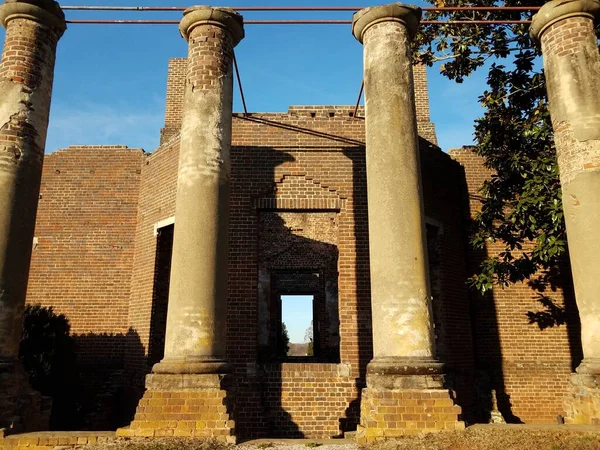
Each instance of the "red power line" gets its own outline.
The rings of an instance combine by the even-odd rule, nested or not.
[[[239,11],[264,11],[271,12],[275,11],[292,12],[298,11],[315,12],[356,11],[362,9],[361,7],[327,7],[309,6],[305,7],[291,6],[244,6],[230,8]],[[63,6],[63,10],[94,11],[123,11],[134,12],[183,11],[187,7],[179,6],[162,6],[158,7],[134,6]],[[530,7],[521,6],[517,7],[446,7],[442,8],[430,7],[423,7],[423,11],[442,12],[454,12],[458,11],[471,12],[483,12],[506,11],[522,12],[537,11],[541,7]],[[352,20],[297,20],[245,20],[244,23],[250,25],[323,25],[328,24],[347,25],[351,24]],[[179,20],[150,20],[118,19],[110,20],[93,19],[89,20],[68,20],[67,23],[76,24],[122,24],[145,25],[167,25],[178,24]],[[531,22],[526,20],[463,20],[431,21],[425,20],[420,22],[425,25],[446,24],[477,25],[493,25],[526,24]]]
[[[353,22],[349,20],[245,20],[244,25],[349,25]],[[118,20],[67,20],[66,22],[70,24],[108,24],[131,25],[175,25],[181,22],[178,20]],[[521,24],[531,24],[530,20],[461,20],[439,21],[425,21],[419,22],[424,25],[440,25],[449,24],[472,25],[498,25]]]
[[[62,6],[63,10],[102,11],[184,11],[188,7],[178,6],[165,6],[157,7],[135,6]],[[358,11],[364,7],[321,7],[315,6],[299,7],[295,6],[283,7],[253,6],[249,6],[237,7],[233,6],[229,8],[239,11],[333,11]],[[524,6],[518,7],[474,7],[469,6],[465,7],[445,7],[441,8],[435,7],[423,7],[422,10],[427,11],[441,12],[446,11],[521,11],[525,12],[530,11],[537,11],[541,7],[528,7]]]

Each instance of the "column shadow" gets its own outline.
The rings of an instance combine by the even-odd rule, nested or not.
[[[523,423],[521,419],[513,413],[510,397],[506,390],[502,351],[499,332],[498,315],[493,291],[489,291],[483,295],[474,289],[469,289],[468,293],[471,313],[472,332],[475,361],[474,385],[476,398],[476,403],[473,413],[469,418],[470,422],[487,423],[498,421],[500,413],[503,421],[510,424]],[[466,250],[468,275],[478,272],[481,263],[489,257],[488,249],[474,249],[470,243],[470,238],[478,226],[473,218],[475,213],[472,208],[473,203],[481,201],[482,197],[469,191],[465,170],[461,167],[463,175],[461,178],[462,206],[464,220],[465,236],[464,243]]]
[[[581,325],[573,285],[569,256],[567,251],[556,266],[544,271],[527,282],[528,286],[535,292],[535,298],[543,309],[525,312],[530,324],[535,325],[541,330],[555,327],[566,326],[571,359],[571,370],[574,372],[584,358],[581,340]],[[561,292],[563,300],[562,306],[557,304],[553,297],[557,292]]]
[[[353,233],[355,244],[355,287],[356,291],[357,317],[356,327],[358,331],[357,342],[357,370],[353,370],[357,398],[351,402],[340,425],[343,432],[355,432],[360,422],[360,415],[362,391],[366,386],[366,376],[367,366],[373,357],[372,318],[371,305],[370,266],[369,245],[368,208],[367,194],[366,147],[364,145],[344,148],[344,153],[352,162],[353,215],[354,219]]]

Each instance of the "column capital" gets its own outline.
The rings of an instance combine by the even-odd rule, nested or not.
[[[356,39],[362,43],[365,31],[371,26],[382,22],[393,21],[402,23],[406,27],[410,39],[412,39],[416,33],[421,18],[422,12],[421,8],[413,5],[405,5],[401,3],[394,3],[385,5],[365,8],[358,11],[353,15],[352,32]]]
[[[11,20],[16,19],[28,19],[49,27],[56,33],[60,39],[67,27],[64,13],[59,4],[53,0],[6,0],[0,7],[0,23],[5,29]]]
[[[557,22],[572,17],[587,17],[594,21],[600,17],[600,0],[553,0],[543,5],[540,9],[533,17],[530,29],[530,33],[533,38],[539,40],[545,30]]]
[[[232,34],[235,47],[245,36],[242,16],[234,10],[229,8],[214,8],[210,6],[203,6],[192,6],[184,11],[184,15],[179,27],[181,34],[188,41],[192,30],[196,27],[202,25],[214,25],[226,29]]]

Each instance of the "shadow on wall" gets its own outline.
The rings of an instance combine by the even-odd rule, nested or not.
[[[344,431],[356,431],[357,426],[360,422],[360,412],[362,391],[366,386],[366,367],[373,357],[372,322],[369,243],[366,159],[366,148],[363,146],[344,149],[344,153],[352,162],[352,177],[354,212],[354,227],[353,234],[355,242],[355,270],[356,310],[356,328],[358,332],[358,376],[355,380],[355,388],[358,394],[357,398],[351,402],[346,411],[346,418],[342,420],[341,427]]]
[[[476,362],[476,387],[479,406],[475,421],[485,423],[497,421],[501,417],[507,423],[523,423],[521,419],[513,413],[510,397],[506,391],[496,300],[492,291],[483,295],[474,289],[469,289],[471,313]],[[526,282],[533,292],[532,298],[538,301],[543,308],[538,311],[523,311],[530,325],[538,327],[541,331],[552,327],[567,326],[572,371],[579,365],[583,357],[580,335],[580,324],[579,315],[575,300],[569,263],[567,254],[558,266],[539,275]],[[478,273],[480,265],[489,256],[487,250],[475,250],[470,245],[467,251],[469,275]],[[465,222],[469,224],[467,235],[471,236],[477,224],[472,218],[474,214],[471,210],[472,201],[465,183],[463,188],[465,209]],[[557,304],[551,295],[562,290],[563,305]]]
[[[493,291],[482,294],[474,289],[469,289],[475,358],[475,385],[478,407],[476,413],[466,420],[472,422],[491,423],[499,420],[499,415],[507,423],[523,423],[521,419],[513,413],[509,395],[506,390],[497,310]],[[468,274],[477,273],[481,263],[488,258],[488,251],[484,249],[474,249],[470,244],[470,239],[477,225],[473,218],[476,212],[471,210],[471,200],[467,185],[465,175],[463,189],[463,206],[465,221],[467,225],[467,264]]]
[[[583,351],[581,341],[581,325],[574,292],[568,251],[561,260],[559,265],[548,270],[528,281],[528,285],[537,292],[537,300],[544,309],[526,312],[530,324],[535,324],[542,330],[553,327],[566,326],[571,357],[571,368],[574,372],[583,359]],[[558,291],[562,293],[563,305],[557,305],[551,296]]]
[[[294,156],[283,147],[276,149],[268,147],[232,147],[231,231],[230,262],[228,306],[228,359],[234,366],[236,387],[234,412],[238,437],[303,437],[328,420],[327,430],[331,437],[356,428],[359,417],[359,401],[355,395],[356,385],[362,387],[366,365],[371,358],[371,327],[368,276],[368,240],[366,222],[366,182],[364,178],[364,149],[357,147],[343,152],[358,160],[355,176],[363,179],[357,185],[361,223],[355,231],[358,251],[356,273],[349,273],[345,288],[347,292],[356,289],[359,303],[356,314],[360,336],[347,336],[346,348],[359,350],[361,379],[356,381],[355,375],[339,378],[331,392],[336,397],[334,410],[329,405],[335,403],[327,398],[329,392],[317,392],[317,382],[325,383],[324,378],[330,377],[326,371],[317,372],[310,369],[310,363],[303,362],[302,370],[293,370],[293,363],[271,360],[267,361],[259,357],[261,343],[257,329],[279,322],[259,313],[259,246],[257,241],[261,214],[272,219],[273,234],[277,234],[276,244],[283,248],[275,249],[268,269],[276,269],[284,273],[317,273],[325,279],[337,275],[337,248],[328,239],[320,239],[318,233],[313,239],[289,227],[277,214],[315,216],[307,218],[308,222],[333,211],[298,209],[279,209],[273,206],[252,208],[252,200],[265,199],[270,206],[275,196],[275,170],[278,165],[295,162]],[[151,363],[160,360],[164,343],[164,327],[166,316],[172,240],[172,229],[159,229],[156,253],[150,350]],[[321,333],[320,357],[335,347],[334,358],[314,359],[320,362],[339,363],[339,332]],[[312,153],[331,152],[330,147],[307,147],[302,150],[309,159]],[[327,319],[320,324],[327,329],[340,321]],[[322,313],[328,310],[326,301],[320,308]],[[299,133],[311,131],[293,127]],[[341,399],[345,392],[349,392],[348,399]],[[346,360],[356,356],[345,354]]]
[[[53,398],[50,425],[51,430],[113,430],[129,422],[132,416],[140,394],[131,388],[130,378],[124,369],[123,355],[126,347],[130,349],[135,348],[143,354],[144,349],[136,332],[132,328],[125,334],[93,334],[71,335],[69,320],[65,315],[56,313],[52,307],[43,307],[39,305],[28,305],[26,309],[20,352],[20,358],[28,374],[31,386],[43,395]]]
[[[337,246],[337,212],[327,211],[297,210],[284,212],[276,211],[259,211],[259,253],[260,281],[263,285],[259,290],[259,348],[260,368],[263,384],[261,395],[268,423],[268,436],[280,438],[302,438],[312,433],[310,422],[317,421],[337,427],[340,418],[327,413],[327,408],[318,409],[316,402],[328,402],[327,392],[319,393],[315,387],[321,382],[327,391],[335,387],[328,381],[319,378],[325,374],[311,371],[310,364],[320,362],[339,363],[339,324],[336,293],[335,317],[330,317],[326,307],[326,284],[337,280],[338,251]],[[314,294],[314,328],[315,356],[295,363],[289,358],[277,353],[276,349],[281,348],[281,329],[282,325],[281,294]],[[309,237],[318,229],[323,237],[320,241]],[[330,347],[333,336],[338,336],[336,343]],[[294,395],[299,389],[303,393],[302,397]],[[335,325],[336,331],[331,333],[331,323]]]

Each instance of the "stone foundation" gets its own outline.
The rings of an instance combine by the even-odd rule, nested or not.
[[[464,429],[466,424],[458,419],[462,409],[454,404],[449,391],[444,389],[404,390],[383,390],[366,388],[362,393],[361,416],[361,424],[358,428],[356,439],[359,444],[369,443],[380,439],[397,437],[425,432],[435,432]]]
[[[117,429],[117,437],[194,437],[215,438],[230,443],[235,443],[235,424],[231,417],[232,400],[224,386],[228,376],[213,374],[184,374],[180,375],[152,374],[146,377],[147,390],[138,405],[134,420],[129,427]]]
[[[569,394],[564,400],[565,424],[572,424],[600,425],[600,375],[574,373],[571,377],[571,386]]]
[[[57,447],[63,450],[90,444],[107,444],[115,441],[115,432],[97,432],[84,431],[80,432],[39,432],[22,434],[3,438],[0,435],[0,450],[55,450]]]

